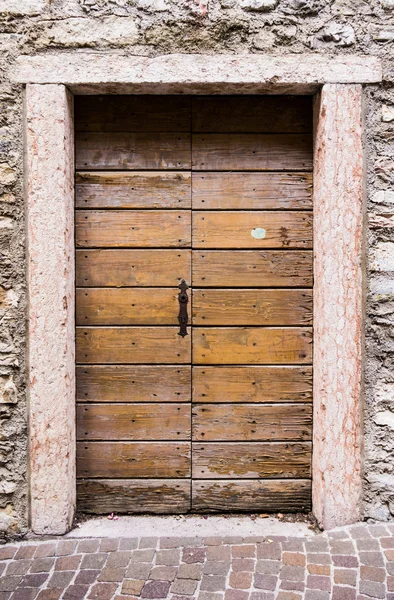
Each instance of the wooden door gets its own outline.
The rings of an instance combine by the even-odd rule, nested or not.
[[[76,98],[76,173],[77,459],[79,508],[88,512],[174,512],[308,510],[311,503],[312,359],[312,230],[311,175],[312,165],[311,100],[304,97],[106,97]],[[189,336],[179,337],[177,287],[183,278],[189,285]]]

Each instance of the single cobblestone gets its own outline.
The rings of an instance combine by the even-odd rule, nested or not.
[[[147,579],[152,569],[152,565],[150,562],[144,563],[133,562],[129,566],[126,572],[126,577],[137,579]]]
[[[190,564],[193,563],[203,563],[205,558],[206,549],[204,548],[200,548],[196,547],[198,548],[187,548],[183,549],[183,559],[182,557],[183,562]]]
[[[149,579],[153,580],[172,581],[174,580],[177,573],[177,568],[169,566],[156,566],[151,570],[149,575]],[[190,566],[188,565],[182,565],[185,566]],[[179,571],[178,576],[179,578]]]
[[[355,586],[357,581],[357,571],[354,569],[334,569],[334,583],[337,584],[352,586]]]
[[[184,595],[193,595],[197,587],[197,581],[188,579],[175,579],[171,586],[170,590],[172,593]]]
[[[198,563],[192,564],[184,564],[180,565],[177,573],[177,577],[179,578],[199,580],[201,576],[202,565]],[[174,573],[176,570],[174,568]]]
[[[0,600],[134,600],[138,599],[167,600],[394,600],[394,528],[380,525],[359,524],[308,538],[263,537],[249,538],[211,536],[207,539],[185,537],[159,539],[154,537],[114,539],[87,539],[83,540],[61,539],[41,542],[12,544],[0,547]]]
[[[278,579],[275,575],[270,575],[256,574],[254,580],[254,587],[258,589],[269,590],[274,591],[277,586]]]
[[[246,572],[233,572],[230,574],[229,583],[231,588],[242,589],[249,589],[251,585],[252,581],[252,573]]]
[[[86,540],[82,540],[78,545],[77,552],[80,553],[90,553],[97,552],[98,549],[100,544],[100,540],[94,539],[88,539]]]
[[[161,550],[157,551],[156,556],[156,565],[177,566],[180,564],[180,549],[170,549],[168,550]]]
[[[311,563],[313,564],[308,564],[307,567],[308,573],[312,574],[313,575],[330,575],[331,571],[331,566],[329,565],[321,565],[315,564]]]
[[[278,561],[268,560],[259,560],[256,564],[256,572],[258,573],[271,574],[279,574],[279,572],[281,567],[281,563],[278,559]]]
[[[203,568],[203,573],[205,574],[226,575],[230,569],[230,562],[226,563],[227,562],[213,562],[207,561],[209,562],[206,562]]]
[[[255,568],[255,561],[252,559],[233,559],[231,565],[234,572],[240,571],[247,572],[253,572]]]
[[[131,595],[140,595],[140,593],[145,584],[145,581],[143,580],[126,579],[123,582],[121,590],[122,594]]]
[[[225,577],[216,575],[203,575],[201,583],[201,590],[206,591],[217,592],[221,591],[225,589],[226,579]]]

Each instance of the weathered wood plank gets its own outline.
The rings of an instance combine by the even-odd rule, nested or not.
[[[260,478],[307,478],[311,476],[311,442],[297,443],[261,443],[257,442],[249,443],[228,443],[192,443],[192,476],[197,479]]]
[[[271,366],[213,367],[205,367],[193,366],[193,402],[221,403],[242,402],[272,403],[283,402],[287,403],[306,402],[312,402],[312,367],[276,367]]]
[[[101,286],[134,286],[138,287],[151,286],[177,286],[183,277],[189,283],[191,279],[191,250],[169,250],[108,250],[76,250],[76,285],[96,287]]]
[[[191,174],[186,172],[78,172],[76,176],[76,208],[150,208],[191,208]]]
[[[215,134],[192,134],[192,169],[196,171],[203,170],[213,170],[264,171],[268,170],[289,171],[312,170],[312,134]]]
[[[91,327],[87,328],[77,327],[76,332],[76,359],[78,363],[96,363],[103,364],[132,363],[136,364],[143,363],[190,363],[190,335],[183,338],[178,335],[178,327],[126,327]]]
[[[312,209],[312,173],[256,172],[239,173],[203,172],[205,173],[194,172],[192,176],[193,194],[192,202],[195,209],[261,209]]]
[[[255,211],[251,212],[237,211],[221,211],[217,212],[195,211],[193,215],[193,223],[192,232],[194,248],[211,248],[215,249],[226,248],[254,249],[259,248],[308,249],[312,248],[312,213],[300,211],[294,212],[287,211],[275,212]]]
[[[175,366],[149,365],[147,366],[81,366],[76,368],[76,396],[78,402],[190,402],[191,396],[191,366]]]
[[[259,132],[266,133],[301,133],[312,132],[312,96],[279,96],[255,95],[251,96],[198,96],[192,97],[192,126],[194,132],[227,132],[255,133]]]
[[[119,477],[136,478],[140,477],[153,478],[177,478],[190,477],[190,442],[109,442],[77,442],[77,476],[81,478],[87,477],[92,478],[115,478]]]
[[[104,95],[96,96],[83,95],[75,97],[75,123],[76,131],[105,132],[118,132],[135,131],[147,132],[168,131],[173,132],[190,131],[190,123],[191,117],[189,97],[177,95],[163,95],[159,96],[151,95]]]
[[[167,440],[188,440],[190,436],[191,418],[189,405],[184,404],[115,404],[77,404],[77,440],[89,440],[146,440],[162,441]]]
[[[172,170],[191,169],[191,154],[190,133],[140,133],[110,132],[108,133],[76,133],[76,169],[85,171],[90,169],[121,170],[167,169]]]
[[[186,479],[156,479],[152,480],[142,479],[128,479],[90,480],[77,480],[77,501],[79,509],[86,513],[97,514],[109,514],[113,512],[120,514],[136,514],[140,513],[157,514],[181,514],[190,511],[190,481]]]
[[[313,297],[312,290],[280,289],[281,290],[251,289],[193,289],[193,305],[192,312],[194,325],[293,325],[312,325]]]
[[[186,210],[179,211],[171,210],[165,210],[105,211],[77,210],[75,219],[76,233],[76,247],[101,247],[105,248],[114,247],[176,247],[189,246],[191,242],[191,212]]]
[[[307,511],[311,510],[311,480],[242,480],[222,481],[192,481],[192,509],[201,512],[273,512],[277,511],[288,512]]]
[[[179,304],[178,299],[179,290],[168,288],[77,288],[76,293],[76,325],[176,325],[178,321]],[[191,293],[189,299],[191,303]]]
[[[307,364],[312,362],[312,329],[295,327],[279,328],[272,327],[262,328],[233,327],[209,328],[195,327],[193,331],[193,362],[198,364]]]
[[[193,404],[192,413],[192,426],[193,440],[198,441],[280,441],[284,440],[303,441],[310,441],[312,434],[312,404],[271,404]]]
[[[192,276],[193,286],[203,287],[207,286],[220,287],[246,287],[250,288],[257,287],[311,287],[313,278],[313,256],[311,251],[223,251],[215,251],[211,250],[201,251],[195,250],[193,254]]]

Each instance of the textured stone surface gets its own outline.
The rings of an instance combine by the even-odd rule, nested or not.
[[[235,92],[253,93],[260,92],[305,93],[317,91],[319,85],[328,82],[347,83],[360,82],[369,83],[381,81],[382,74],[380,61],[373,57],[350,56],[343,58],[327,58],[316,54],[302,57],[291,55],[280,57],[257,55],[251,61],[249,57],[221,55],[212,57],[196,55],[171,55],[147,58],[104,55],[96,53],[21,57],[11,75],[13,80],[25,83],[65,83],[76,93],[99,93],[105,91],[115,93],[143,93],[190,92],[228,93]]]
[[[75,506],[75,432],[74,329],[73,188],[74,169],[73,158],[72,97],[63,85],[28,85],[26,93],[26,108],[27,116],[26,149],[28,178],[27,197],[28,208],[27,215],[29,252],[28,273],[29,297],[29,387],[31,526],[35,533],[61,534],[68,530],[72,522]]]
[[[364,208],[364,182],[362,124],[362,86],[325,85],[317,103],[318,121],[315,146],[314,196],[314,396],[313,505],[315,514],[320,524],[326,528],[360,520],[362,487],[361,474],[361,444],[362,440],[361,419],[363,368],[364,239],[363,234]]]
[[[13,401],[1,404],[1,478],[8,483],[0,495],[0,536],[24,533],[27,526],[27,451],[25,350],[27,337],[25,329],[26,304],[25,223],[23,187],[23,87],[10,81],[11,75],[21,68],[15,62],[53,58],[56,63],[60,56],[66,72],[70,49],[78,53],[96,50],[107,64],[113,56],[115,66],[121,65],[124,56],[150,59],[174,53],[202,54],[201,70],[209,54],[243,54],[247,63],[253,63],[263,53],[273,57],[298,56],[301,69],[305,55],[346,61],[354,55],[383,60],[384,84],[367,85],[365,89],[366,158],[369,224],[368,229],[368,265],[369,293],[366,306],[367,314],[364,421],[364,466],[363,515],[367,517],[390,521],[394,515],[394,441],[389,425],[376,423],[375,415],[391,409],[394,395],[392,325],[394,321],[394,263],[387,263],[385,270],[373,271],[374,250],[378,245],[394,242],[391,214],[394,200],[394,173],[392,121],[385,121],[392,114],[382,106],[394,107],[394,71],[392,31],[394,0],[279,0],[271,11],[250,10],[239,0],[152,0],[0,0],[0,41],[2,49],[0,60],[0,218],[12,219],[12,227],[0,227],[0,252],[2,259],[0,277],[0,383],[13,382],[11,395],[1,393]],[[130,32],[137,30],[127,45],[111,30],[103,31],[106,19],[131,19]],[[75,29],[69,32],[69,23],[81,23],[77,39]],[[69,77],[76,78],[74,66],[70,64]],[[268,0],[260,3],[270,8],[274,3]],[[94,29],[100,31],[103,39],[97,39]],[[219,81],[217,91],[226,91]],[[234,70],[234,65],[229,66],[230,75]],[[2,294],[8,294],[5,303]]]
[[[23,3],[19,0],[0,0],[0,13],[8,14],[13,15],[37,15],[44,10],[47,4],[47,0],[23,0]]]
[[[273,10],[278,4],[279,0],[241,0],[240,5],[243,9],[250,11],[262,11],[264,12]]]
[[[107,46],[113,44],[117,44],[120,46],[127,46],[137,41],[138,28],[135,19],[114,16],[104,18],[100,23],[91,18],[72,18],[63,20],[59,22],[51,22],[46,29],[46,34],[42,39],[42,45],[45,47],[51,44],[59,44],[65,47],[86,47]]]

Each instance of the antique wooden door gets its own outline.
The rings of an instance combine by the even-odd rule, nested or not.
[[[92,513],[123,512],[295,511],[311,509],[312,365],[312,110],[310,97],[277,97],[92,96],[76,98],[76,264],[77,464],[79,509]],[[183,279],[188,286],[188,336],[180,336],[178,287]]]

